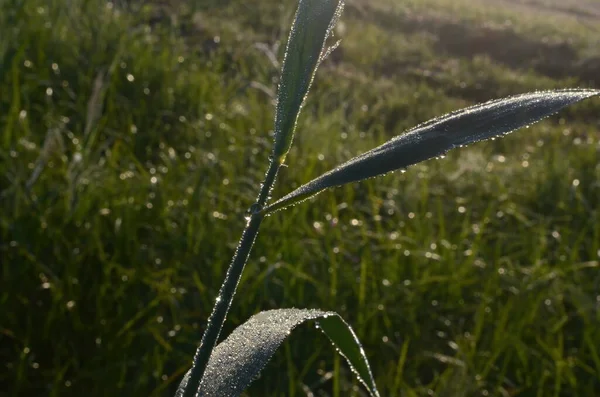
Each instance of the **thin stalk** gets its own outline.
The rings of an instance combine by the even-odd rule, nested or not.
[[[281,164],[276,161],[271,161],[256,202],[250,209],[250,218],[243,232],[221,288],[209,319],[199,347],[194,357],[193,364],[183,397],[195,397],[199,391],[200,383],[205,371],[212,352],[215,347],[236,291],[239,282],[264,216],[260,211],[265,205],[273,186]]]

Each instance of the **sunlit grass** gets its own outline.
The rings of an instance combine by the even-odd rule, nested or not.
[[[172,24],[163,19],[150,25],[152,7],[133,13],[95,1],[67,5],[30,0],[3,2],[0,18],[19,17],[16,24],[0,24],[0,172],[2,277],[0,319],[0,386],[16,395],[167,395],[188,366],[229,259],[260,179],[271,142],[272,99],[253,82],[274,89],[275,67],[250,41],[283,39],[294,5],[289,1],[282,10],[265,3],[255,9],[268,15],[259,22],[237,3],[182,15]],[[268,218],[246,271],[225,334],[257,311],[280,307],[316,307],[338,311],[360,334],[383,395],[502,395],[596,395],[600,389],[600,320],[598,312],[600,234],[597,100],[508,138],[482,144],[397,174],[324,193],[312,203]],[[585,85],[574,72],[556,81],[538,71],[503,65],[490,56],[467,57],[436,53],[425,35],[417,44],[375,20],[360,25],[349,4],[342,47],[323,65],[298,127],[300,131],[274,197],[419,122],[477,101],[535,89]],[[311,341],[310,351],[302,336],[287,345],[250,390],[250,395],[304,395],[303,387],[332,395],[330,372],[339,367],[341,395],[349,395],[353,383],[344,365],[336,366],[326,340]],[[216,24],[221,12],[236,19],[237,33]]]

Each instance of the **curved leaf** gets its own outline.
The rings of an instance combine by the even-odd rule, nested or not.
[[[211,396],[228,397],[239,396],[258,375],[283,341],[287,338],[294,328],[309,320],[317,320],[318,326],[328,337],[348,362],[354,373],[365,386],[371,395],[375,397],[379,396],[365,353],[350,326],[337,313],[303,309],[278,309],[258,313],[233,331],[231,335],[216,347],[211,356],[208,366],[201,383],[198,396]],[[177,390],[176,397],[183,396],[189,374],[189,370]]]
[[[469,107],[432,120],[418,126],[363,154],[351,159],[334,169],[307,183],[262,210],[263,213],[268,214],[304,200],[330,187],[337,186],[381,175],[394,170],[401,169],[431,158],[442,155],[451,149],[480,141],[507,134],[519,128],[541,120],[567,106],[587,98],[600,94],[600,90],[583,89],[536,92],[514,96]]]
[[[325,48],[325,43],[341,13],[343,8],[343,0],[300,0],[290,34],[284,58],[277,98],[275,122],[275,140],[273,152],[276,161],[283,162],[292,142],[297,119],[304,101],[314,78],[318,65],[326,53]]]

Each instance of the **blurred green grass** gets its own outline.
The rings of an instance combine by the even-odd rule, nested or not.
[[[2,257],[0,299],[0,396],[169,395],[188,366],[261,179],[271,145],[274,93],[282,49],[296,3],[222,1],[200,3],[6,0],[0,1],[0,250]],[[584,396],[600,394],[600,182],[598,101],[588,101],[505,139],[484,143],[382,178],[334,190],[267,219],[240,285],[225,334],[259,310],[282,307],[312,307],[338,311],[356,330],[364,344],[383,396]],[[296,142],[274,192],[276,198],[350,157],[418,123],[477,101],[538,89],[599,85],[598,25],[590,9],[587,16],[507,2],[357,0],[349,3],[335,36],[343,43],[322,66],[298,126]],[[364,395],[325,338],[309,327],[298,330],[250,389],[249,395]]]

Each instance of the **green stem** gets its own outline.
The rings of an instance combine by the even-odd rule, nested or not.
[[[195,397],[199,390],[201,380],[204,374],[212,352],[215,347],[237,288],[239,281],[257,235],[264,216],[260,211],[266,203],[275,181],[280,165],[277,161],[272,161],[267,172],[256,202],[251,209],[250,218],[244,230],[232,260],[210,316],[208,320],[207,327],[195,355],[189,379],[183,397]]]

